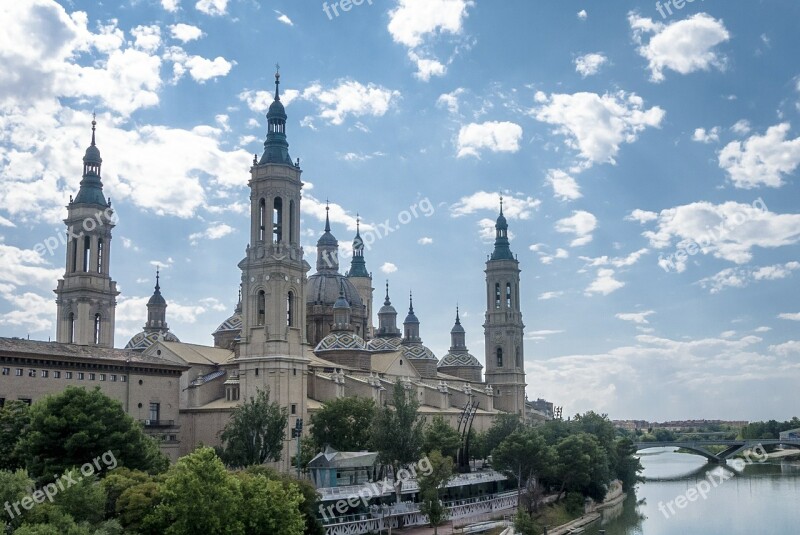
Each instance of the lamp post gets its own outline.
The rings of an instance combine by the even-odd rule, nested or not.
[[[292,430],[291,437],[297,439],[297,453],[296,457],[297,471],[297,478],[300,479],[301,471],[301,446],[300,439],[302,434],[303,424],[303,418],[298,418],[295,426]]]

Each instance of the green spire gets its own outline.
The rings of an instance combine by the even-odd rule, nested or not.
[[[103,187],[100,174],[102,161],[99,150],[95,143],[96,116],[93,113],[91,144],[86,150],[83,160],[83,177],[80,183],[80,188],[78,193],[73,202],[81,204],[92,204],[104,207],[109,206],[103,194]]]
[[[508,236],[508,224],[503,212],[503,199],[501,195],[500,200],[500,214],[496,222],[496,237],[494,250],[491,256],[491,260],[515,260],[514,256],[511,251]]]
[[[348,277],[359,277],[370,278],[370,274],[367,270],[364,255],[364,244],[360,234],[360,217],[357,213],[357,232],[353,242],[353,255],[351,261],[351,266],[348,272]]]
[[[268,132],[266,140],[264,144],[265,150],[260,162],[260,164],[271,163],[285,164],[294,166],[288,151],[288,143],[286,137],[286,124],[287,116],[283,105],[280,100],[279,86],[280,82],[280,78],[279,65],[276,65],[275,82],[275,96],[274,101],[270,106],[267,114],[268,126]]]

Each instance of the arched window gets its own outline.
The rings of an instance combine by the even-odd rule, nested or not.
[[[68,339],[69,343],[75,343],[75,317],[74,313],[70,313],[68,317]]]
[[[78,242],[77,238],[72,238],[72,251],[71,268],[71,272],[77,272]]]
[[[98,249],[97,260],[96,271],[99,273],[103,273],[104,240],[100,237],[98,240]]]
[[[496,283],[495,286],[495,308],[498,309],[500,308],[501,298],[501,296],[500,283]]]
[[[287,310],[287,325],[290,327],[294,326],[294,293],[290,291],[287,295],[286,312]]]
[[[265,290],[258,291],[257,300],[257,326],[265,325],[265,311],[266,307],[265,296]]]
[[[94,318],[94,344],[100,344],[101,328],[101,314],[97,313]]]
[[[496,351],[496,355],[497,367],[503,367],[503,352],[502,348],[498,347]]]
[[[281,197],[275,197],[273,205],[273,235],[274,243],[278,243],[282,242],[282,214],[283,206]]]
[[[511,284],[507,282],[506,289],[506,307],[510,309],[512,308],[512,299]]]
[[[295,204],[293,200],[290,200],[289,205],[289,243],[293,242],[295,238],[294,237],[295,233],[294,231],[295,225],[294,214],[295,208]]]
[[[265,241],[265,223],[266,214],[265,199],[262,198],[259,202],[259,208],[258,223],[259,227],[258,238],[259,241]]]
[[[88,236],[84,236],[83,259],[83,272],[89,272],[89,266],[91,246],[91,238]]]

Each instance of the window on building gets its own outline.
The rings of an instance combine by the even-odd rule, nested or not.
[[[502,348],[497,348],[496,351],[496,357],[497,367],[503,367],[503,352]]]
[[[297,414],[296,413],[296,408],[297,410],[296,404],[291,404],[290,414],[293,415]]]
[[[0,398],[0,408],[3,408],[5,404],[5,398]]]
[[[111,374],[110,377],[110,381],[112,382],[116,382],[117,380],[117,375],[115,374]]]
[[[61,377],[61,372],[59,371],[54,371],[53,374],[53,378],[58,379],[62,378]]]
[[[160,420],[160,403],[154,402],[149,403],[149,419],[156,422]]]
[[[495,286],[495,308],[498,309],[500,308],[501,298],[501,296],[500,283],[496,283]]]
[[[75,343],[75,317],[74,313],[70,313],[68,317],[68,337],[69,343]]]
[[[265,311],[266,307],[265,298],[265,290],[260,290],[257,295],[257,306],[256,304],[257,312],[257,325],[261,326],[265,324]]]
[[[89,267],[91,247],[91,239],[88,235],[84,237],[83,254],[83,264],[82,264],[84,272],[89,272]]]
[[[258,241],[265,241],[266,210],[266,206],[265,199],[262,198],[259,202],[259,207],[258,222],[259,226],[258,233]]]
[[[48,370],[41,370],[41,376],[42,378],[46,378],[50,375],[49,374]]]
[[[100,374],[99,376],[99,380],[102,381],[106,381],[106,374]]]
[[[103,273],[104,241],[102,238],[98,238],[97,256],[96,271],[99,273]]]
[[[2,370],[2,375],[10,375],[10,368],[6,367],[3,367]]]
[[[287,295],[287,301],[286,305],[287,315],[287,325],[290,327],[294,326],[294,293],[290,291]]]
[[[89,380],[94,381],[96,378],[96,374],[94,373],[90,373],[89,376]]]
[[[275,243],[282,243],[282,233],[283,229],[282,224],[282,219],[283,205],[282,198],[276,197],[273,203],[273,219],[272,223],[273,229],[273,239]]]
[[[511,284],[507,282],[506,287],[506,307],[510,309],[512,308],[512,297]]]
[[[101,335],[101,314],[97,313],[94,318],[94,344],[99,344]]]
[[[20,377],[23,375],[23,371],[21,368],[17,368],[15,371],[15,375],[18,377]]]
[[[30,398],[23,398],[21,397],[17,399],[22,402],[27,404],[29,407],[32,403],[32,399]]]
[[[294,239],[294,230],[295,226],[294,213],[294,208],[295,204],[293,200],[290,200],[289,205],[289,242],[291,243]]]
[[[71,253],[71,272],[77,272],[78,243],[77,238],[73,238],[71,245],[72,252]]]
[[[30,369],[28,373],[28,376],[31,377],[36,377],[36,370],[34,369]]]
[[[73,377],[73,372],[65,372],[65,379],[72,379]]]
[[[78,372],[77,375],[77,379],[80,380],[84,380],[85,376],[84,372]]]
[[[127,377],[125,375],[121,375],[120,378],[120,382],[127,382]]]

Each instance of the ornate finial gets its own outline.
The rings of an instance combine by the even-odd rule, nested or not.
[[[357,237],[360,237],[360,216],[357,212]]]
[[[500,215],[503,215],[503,197],[504,196],[500,195]]]
[[[254,154],[253,163],[253,165],[257,165],[258,161],[257,156],[257,154]]]
[[[280,66],[277,62],[276,64],[275,83],[276,87],[275,92],[275,99],[276,101],[280,101],[279,91],[280,77]]]
[[[455,320],[456,325],[460,325],[459,308],[458,304],[457,303],[457,307],[456,322]]]
[[[339,295],[340,297],[344,297],[345,296],[344,283],[344,279],[341,279],[340,282],[340,288]]]
[[[386,282],[385,287],[386,285],[386,303],[388,306],[389,302],[389,283],[387,278]]]
[[[325,230],[326,232],[330,232],[329,211],[329,202],[327,198],[326,200],[326,217]]]
[[[157,265],[157,271],[156,280],[155,291],[158,292],[160,291],[160,266]]]
[[[241,303],[242,295],[242,293],[241,284],[238,290],[238,302]]]
[[[410,289],[409,294],[409,300],[410,304],[409,309],[409,313],[412,314],[414,313],[413,308],[413,293]]]
[[[95,139],[96,119],[96,114],[94,111],[92,115],[93,118],[91,123],[92,127],[92,131],[91,146],[95,146]]]

